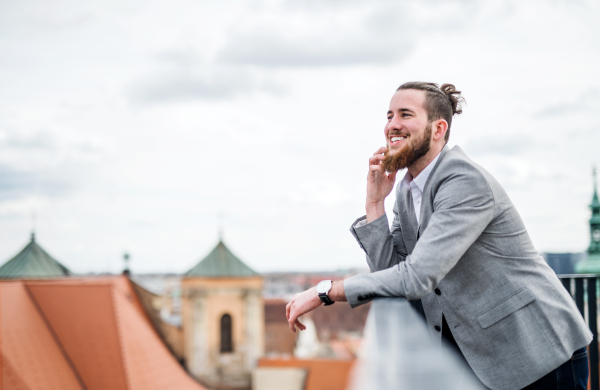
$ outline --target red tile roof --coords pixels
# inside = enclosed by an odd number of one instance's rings
[[[263,359],[259,360],[258,367],[289,367],[302,368],[306,369],[308,373],[305,386],[305,390],[342,390],[346,389],[348,383],[349,377],[354,361],[342,360],[314,359]]]
[[[9,389],[25,390],[38,388],[136,390],[171,389],[200,390],[204,388],[193,380],[174,359],[151,326],[127,278],[123,277],[104,277],[37,281],[0,282],[0,293],[2,297],[2,310],[3,358],[5,378],[13,382]]]

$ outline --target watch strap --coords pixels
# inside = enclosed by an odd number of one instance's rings
[[[328,297],[327,293],[319,293],[318,295],[320,299],[324,304],[326,306],[331,305],[335,302]]]

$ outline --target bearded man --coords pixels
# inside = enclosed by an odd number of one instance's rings
[[[403,297],[409,300],[421,299],[430,334],[438,341],[444,340],[458,351],[485,386],[500,390],[531,389],[586,389],[588,374],[586,346],[592,341],[592,335],[569,294],[535,249],[518,213],[500,184],[486,171],[467,157],[460,147],[448,148],[447,144],[453,115],[461,113],[462,96],[450,83],[437,87],[435,83],[411,82],[400,86],[391,99],[384,133],[387,143],[370,158],[367,185],[366,214],[352,225],[351,231],[365,252],[371,273],[354,276],[343,281],[323,281],[316,286],[295,296],[285,309],[291,330],[306,329],[297,318],[323,304],[347,300],[353,308],[377,297]],[[390,229],[383,202],[393,188],[397,171],[407,167],[406,174],[397,187],[393,221]]]

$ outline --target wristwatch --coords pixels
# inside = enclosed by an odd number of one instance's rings
[[[324,280],[320,282],[316,285],[316,290],[320,299],[324,304],[326,306],[330,305],[334,303],[328,296],[328,294],[332,287],[332,280]]]

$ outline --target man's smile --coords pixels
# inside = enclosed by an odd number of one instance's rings
[[[389,141],[389,146],[391,147],[400,145],[401,142],[405,140],[406,140],[407,137],[406,136],[394,135],[395,136],[390,136]]]

